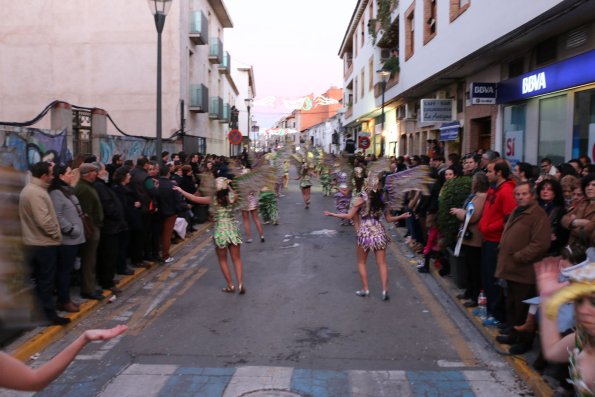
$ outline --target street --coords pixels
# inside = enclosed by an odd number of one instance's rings
[[[45,350],[33,364],[38,365],[46,361],[86,329],[112,326],[119,323],[127,324],[130,331],[112,341],[88,345],[63,375],[45,390],[36,394],[1,391],[0,396],[280,396],[507,396],[530,395],[526,387],[429,275],[417,273],[399,232],[391,226],[393,242],[387,251],[391,300],[381,301],[381,289],[373,254],[368,259],[371,295],[365,298],[357,297],[354,292],[361,287],[355,261],[355,238],[352,226],[339,226],[339,220],[322,216],[324,210],[334,211],[334,198],[321,196],[319,185],[314,186],[311,207],[305,210],[295,181],[291,181],[286,196],[279,199],[280,222],[278,226],[264,225],[266,241],[262,244],[252,223],[254,243],[241,245],[246,291],[245,295],[221,293],[225,283],[218,267],[209,232],[196,237],[177,254],[175,262],[147,272],[132,284],[112,303],[106,303],[82,321],[61,340]]]

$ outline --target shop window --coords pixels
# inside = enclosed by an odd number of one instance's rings
[[[538,160],[541,161],[544,157],[550,158],[555,165],[564,162],[565,156],[565,142],[567,134],[566,127],[567,110],[566,109],[566,94],[540,100],[539,105],[539,127]]]
[[[572,158],[577,158],[581,155],[586,155],[593,159],[595,158],[594,148],[595,144],[595,89],[591,89],[575,93],[574,104],[574,109]]]
[[[505,106],[504,109],[503,140],[503,151],[504,157],[513,163],[519,162],[524,160],[524,145],[526,122],[526,105]]]

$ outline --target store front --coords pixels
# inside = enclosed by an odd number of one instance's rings
[[[585,53],[511,79],[503,81],[498,85],[498,102],[502,107],[502,154],[512,162],[525,161],[536,165],[544,157],[550,158],[555,165],[587,153],[593,160],[595,140],[595,49]]]

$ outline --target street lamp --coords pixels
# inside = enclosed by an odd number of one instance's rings
[[[250,132],[251,126],[251,107],[253,103],[253,98],[248,98],[244,99],[247,110],[248,119],[247,126],[247,132],[250,143],[251,141],[251,130]],[[254,146],[254,144],[251,145]]]
[[[156,111],[157,114],[156,119],[156,155],[159,160],[162,152],[162,122],[161,115],[162,111],[161,98],[162,95],[161,90],[161,36],[164,26],[166,17],[173,0],[147,0],[151,12],[154,16],[155,24],[157,30],[158,36],[157,61],[157,88]]]
[[[376,72],[380,75],[382,92],[381,117],[381,134],[383,133],[385,120],[384,108],[386,84],[390,76],[390,72],[382,69]],[[381,140],[380,156],[384,156],[384,135],[382,135]],[[374,153],[376,150],[376,134],[374,134]]]

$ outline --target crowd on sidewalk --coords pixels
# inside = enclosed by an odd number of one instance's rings
[[[421,165],[430,165],[435,181],[428,197],[415,190],[406,195],[404,212],[412,214],[401,225],[407,229],[407,244],[422,257],[417,269],[421,273],[428,273],[433,262],[441,277],[450,274],[453,259],[465,270],[458,273],[466,274],[466,289],[457,297],[465,307],[474,308],[473,313],[479,316],[484,311],[477,307],[480,293],[487,298],[487,314],[480,319],[485,327],[497,327],[497,342],[510,346],[507,351],[512,355],[523,354],[537,348],[533,342],[540,328],[538,311],[541,311],[536,269],[544,261],[556,261],[558,276],[564,268],[594,260],[587,258],[587,248],[595,246],[595,167],[587,155],[555,166],[548,157],[541,160],[539,166],[522,162],[512,165],[496,152],[490,150],[462,156],[451,154],[445,159],[440,153],[431,156],[413,156],[409,158],[393,158],[391,167],[396,172]],[[558,324],[559,336],[571,334],[578,325],[571,305],[562,309]],[[556,372],[562,387],[572,394],[572,385],[567,384],[568,370],[566,366]],[[539,350],[534,366],[541,372],[548,364]],[[461,244],[459,256],[455,254],[457,242]]]
[[[193,154],[187,157],[183,152],[171,155],[164,151],[160,159],[141,157],[134,161],[115,154],[110,164],[103,164],[92,154],[79,156],[65,165],[42,161],[31,166],[29,181],[19,194],[19,215],[26,258],[31,270],[37,297],[50,325],[66,325],[71,320],[58,312],[79,312],[80,299],[73,299],[74,291],[78,291],[81,299],[104,300],[104,289],[116,294],[122,292],[116,287],[118,276],[134,274],[137,267],[148,267],[153,263],[169,264],[175,260],[170,254],[171,244],[182,240],[197,229],[197,225],[208,221],[208,206],[190,202],[172,187],[177,186],[187,193],[200,195],[200,174],[205,173],[229,178],[229,159],[222,156]]]

